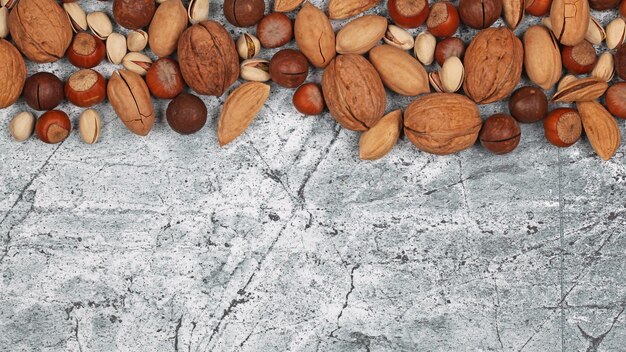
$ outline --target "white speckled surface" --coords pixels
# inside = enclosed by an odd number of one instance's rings
[[[216,124],[223,98],[205,98],[211,119],[199,134],[183,137],[170,130],[163,118],[166,102],[158,102],[156,127],[146,139],[131,135],[105,103],[95,107],[105,116],[101,141],[91,147],[83,144],[76,130],[62,145],[46,145],[33,138],[22,144],[11,141],[6,127],[13,114],[27,108],[23,101],[0,113],[0,351],[564,351],[626,351],[626,273],[624,269],[626,210],[626,172],[623,147],[611,162],[601,162],[584,138],[572,148],[557,151],[544,140],[541,124],[522,126],[523,136],[519,149],[510,155],[495,158],[479,146],[454,156],[438,157],[420,153],[405,139],[384,159],[374,162],[358,161],[358,134],[339,128],[327,113],[320,117],[302,117],[290,105],[292,91],[273,86],[270,102],[242,137],[224,149],[217,147]],[[29,65],[29,74],[44,70],[66,79],[73,70],[65,60],[50,65]],[[110,10],[111,2],[80,1],[87,10]],[[405,107],[411,99],[391,95],[388,110]],[[211,17],[223,22],[221,2],[213,1]],[[497,104],[482,108],[484,116],[507,108]],[[604,25],[617,15],[613,10],[597,16]],[[63,104],[75,124],[81,110]],[[115,68],[105,63],[97,70],[108,76]],[[528,16],[518,34],[538,19]],[[459,33],[466,41],[475,31]],[[382,5],[368,12],[387,12]],[[235,36],[242,31],[226,25]],[[319,71],[309,79],[319,81]]]

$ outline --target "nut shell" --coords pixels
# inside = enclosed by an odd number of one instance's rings
[[[461,151],[470,147],[476,142],[482,123],[479,110],[475,103],[463,95],[451,93],[434,93],[421,96],[415,100],[409,105],[404,114],[404,132],[411,142],[419,149],[425,152],[440,155],[447,155]]]
[[[608,88],[605,95],[607,108],[610,113],[622,119],[626,119],[626,82],[619,82]]]
[[[580,139],[582,132],[582,124],[580,116],[575,109],[567,108],[559,108],[552,111],[546,118],[543,125],[546,139],[552,144],[558,147],[568,147],[576,143]]]
[[[543,26],[537,25],[530,27],[525,33],[523,38],[524,44],[524,65],[526,73],[531,81],[535,83],[544,89],[549,89],[558,82],[562,74],[562,65],[558,42],[550,30]]]
[[[107,94],[110,102],[119,117],[126,127],[132,132],[141,136],[146,136],[150,131],[154,124],[154,108],[147,85],[140,75],[131,71],[123,70],[117,70],[111,77],[108,83],[107,90]]]
[[[28,139],[33,134],[36,120],[32,113],[28,112],[22,112],[13,117],[9,125],[9,131],[12,137],[18,142],[22,142]]]
[[[223,4],[224,14],[227,20],[233,25],[240,27],[249,27],[258,23],[263,17],[265,10],[265,4],[264,0],[225,0]]]
[[[551,28],[557,39],[563,45],[573,46],[584,40],[588,27],[590,19],[589,3],[588,0],[553,0],[551,7],[550,16]]]
[[[187,11],[180,0],[168,0],[159,6],[155,13],[149,28],[149,45],[154,54],[160,57],[170,56],[176,50],[179,38],[183,32],[187,27],[188,20]]]
[[[178,63],[174,60],[170,58],[161,58],[151,65],[147,72],[145,79],[150,91],[155,98],[166,99],[172,99],[181,93],[184,88],[184,84]]]
[[[21,95],[24,85],[26,77],[26,68],[24,60],[22,56],[16,48],[9,42],[3,39],[0,39],[0,83],[0,109],[13,105]]]
[[[63,57],[72,40],[73,31],[66,13],[54,0],[20,0],[10,13],[9,18],[9,28],[13,39],[17,47],[30,60],[37,63],[44,63],[57,61]]]
[[[38,138],[45,143],[52,144],[56,144],[65,140],[69,135],[71,131],[71,122],[66,113],[56,110],[45,112],[37,121],[35,127],[35,131]]]
[[[385,90],[381,78],[373,65],[360,55],[349,54],[337,56],[325,70],[322,79],[322,87],[325,100],[331,114],[339,124],[348,129],[356,131],[365,131],[377,123],[384,114],[387,100]]]
[[[520,80],[521,76],[524,57],[524,50],[521,42],[510,29],[503,27],[499,28],[490,28],[480,31],[474,38],[467,49],[464,58],[464,66],[467,73],[463,87],[466,95],[479,104],[486,104],[504,99],[510,94]]]
[[[179,63],[184,80],[193,90],[200,94],[206,95],[221,96],[237,79],[239,75],[239,57],[233,39],[222,25],[214,21],[204,21],[186,29],[179,40],[178,49]]]
[[[326,68],[336,55],[336,48],[335,33],[328,17],[319,9],[308,2],[306,2],[298,13],[295,20],[294,27],[294,33],[297,45],[312,65],[318,68]]]
[[[513,93],[509,101],[509,109],[512,116],[522,123],[533,123],[542,120],[546,115],[548,111],[548,102],[545,93],[541,90],[534,87],[527,86],[520,88]]]
[[[196,133],[202,129],[206,123],[208,114],[206,106],[201,99],[194,95],[183,93],[178,96],[170,102],[167,108],[166,113],[167,122],[172,129],[178,133],[184,135]]]
[[[113,14],[116,22],[120,25],[128,29],[135,30],[143,28],[149,25],[156,11],[156,2],[153,0],[114,0],[113,7]]]
[[[426,70],[418,60],[414,58],[405,51],[390,45],[384,44],[374,48],[370,52],[370,61],[378,72],[385,86],[399,94],[407,96],[416,96],[420,94],[430,92],[428,77]]]
[[[26,102],[32,108],[39,111],[44,111],[51,110],[58,106],[64,99],[64,91],[63,82],[53,74],[46,72],[39,72],[28,78],[25,83],[23,95]]]
[[[521,131],[517,122],[512,116],[504,114],[495,114],[486,119],[480,132],[479,137],[482,145],[488,150],[497,155],[500,155],[509,153],[516,149],[519,144],[521,137]]]

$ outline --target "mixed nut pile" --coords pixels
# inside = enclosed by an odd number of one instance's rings
[[[209,19],[209,0],[192,0],[186,5],[180,0],[113,0],[113,18],[119,25],[130,30],[127,36],[114,32],[111,20],[105,12],[86,13],[75,0],[0,0],[0,37],[14,40],[0,39],[0,109],[14,104],[21,96],[32,109],[46,112],[37,119],[29,112],[20,113],[10,121],[10,133],[20,142],[34,134],[45,143],[59,143],[69,136],[72,125],[67,113],[54,109],[64,100],[84,109],[79,122],[80,135],[87,144],[98,141],[101,123],[99,112],[89,108],[107,99],[125,126],[137,135],[146,136],[154,126],[154,99],[171,99],[166,112],[167,122],[176,133],[191,134],[201,130],[207,121],[207,109],[201,98],[185,92],[186,85],[198,95],[223,96],[238,79],[247,81],[228,93],[218,124],[219,145],[228,144],[246,130],[270,96],[269,80],[284,88],[295,89],[293,104],[304,115],[320,115],[327,107],[334,119],[346,129],[362,132],[360,143],[361,159],[379,159],[391,150],[403,132],[419,150],[444,156],[472,147],[478,139],[486,149],[498,155],[516,150],[522,134],[518,123],[543,122],[546,139],[557,147],[569,147],[579,140],[583,131],[599,156],[608,161],[620,147],[620,130],[614,116],[626,119],[626,82],[609,85],[615,75],[626,80],[626,0],[571,0],[459,0],[458,7],[447,1],[409,0],[388,0],[386,4],[391,23],[384,16],[364,15],[353,19],[335,34],[331,20],[347,20],[381,4],[381,0],[329,0],[327,12],[303,0],[273,0],[273,13],[266,14],[265,0],[225,0],[223,5],[224,15],[232,26],[257,28],[254,34],[246,32],[235,41],[223,24]],[[24,57],[38,64],[65,59],[79,69],[64,82],[51,73],[41,72],[27,78]],[[403,111],[387,112],[387,90],[416,99]],[[603,28],[590,13],[590,9],[605,10],[619,7],[621,16]],[[508,99],[508,110],[482,120],[478,106]],[[526,15],[545,16],[541,25],[530,26],[519,39],[513,32]],[[104,60],[124,66],[107,79],[92,69]],[[295,39],[298,49],[281,49],[269,60],[257,58],[262,48],[280,48]],[[461,24],[479,30],[469,43],[454,37]],[[549,111],[545,92],[556,86],[556,93],[549,97],[553,103],[576,104]],[[324,70],[321,83],[306,83],[311,67]],[[524,73],[535,85],[515,89]],[[414,38],[406,29],[423,26],[427,28]],[[598,56],[595,47],[605,42],[609,50]],[[154,62],[142,52],[148,47],[159,59]],[[507,27],[491,27],[502,15]],[[439,68],[427,72],[427,68],[436,62]],[[296,10],[295,21],[285,14]]]

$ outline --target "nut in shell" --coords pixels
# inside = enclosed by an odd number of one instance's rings
[[[342,54],[363,54],[367,52],[382,40],[387,30],[387,20],[385,17],[373,15],[366,15],[358,18],[350,22],[337,33],[336,40],[336,52]]]
[[[615,67],[613,55],[609,52],[605,52],[600,55],[596,65],[592,71],[591,76],[601,79],[607,82],[611,81],[613,79],[615,71]]]
[[[435,58],[435,51],[437,42],[435,37],[429,32],[423,32],[417,35],[415,40],[414,51],[416,58],[424,65],[428,65],[432,64]]]
[[[384,44],[372,49],[369,54],[370,62],[374,65],[386,87],[399,94],[407,96],[416,96],[423,93],[429,93],[430,91],[427,72],[420,62],[404,51],[396,47]]]
[[[446,59],[440,71],[440,76],[441,82],[445,92],[449,93],[453,93],[459,90],[463,83],[465,75],[463,65],[461,61],[458,57],[453,56]]]
[[[502,10],[505,21],[509,27],[513,30],[517,28],[522,21],[524,17],[525,11],[525,0],[502,0]]]
[[[33,134],[36,120],[32,113],[28,112],[21,112],[14,117],[9,124],[9,131],[12,137],[18,142],[22,142],[28,139]]]
[[[244,132],[261,110],[269,97],[270,91],[270,86],[266,84],[257,82],[248,82],[241,85],[230,93],[224,105],[218,124],[218,140],[221,147],[231,142]]]
[[[329,12],[330,18],[334,20],[341,19],[345,19],[354,16],[367,10],[377,5],[381,0],[330,0],[329,7]]]
[[[8,20],[9,10],[5,7],[0,7],[0,38],[5,38],[7,37],[9,33]]]
[[[591,16],[590,19],[588,28],[585,36],[585,40],[592,44],[597,45],[601,44],[606,38],[606,34],[605,30],[599,22],[595,18]]]
[[[196,24],[209,19],[210,0],[191,0],[189,4],[188,11],[188,17],[191,24]]]
[[[87,24],[90,29],[96,36],[102,40],[104,40],[113,32],[111,20],[109,18],[104,12],[92,12],[87,15]]]
[[[410,50],[414,48],[415,42],[414,38],[409,32],[402,28],[395,25],[391,24],[387,26],[387,30],[383,39],[385,43],[399,48],[403,50]]]
[[[247,59],[251,59],[257,56],[260,51],[261,47],[261,43],[257,37],[253,35],[248,33],[243,33],[238,39],[236,43],[237,50],[240,57],[245,60]]]
[[[123,70],[118,70],[112,74],[107,87],[107,94],[109,101],[120,119],[129,130],[134,133],[141,136],[146,136],[150,131],[154,124],[154,107],[151,99],[149,90],[143,78],[139,75],[131,71]]]
[[[602,96],[608,88],[608,85],[606,81],[593,77],[587,78],[573,79],[565,83],[560,83],[558,90],[554,95],[552,99],[553,102],[571,102],[592,101]]]
[[[313,66],[320,68],[326,68],[336,55],[336,39],[334,30],[328,18],[325,13],[307,1],[297,14],[294,25],[294,33],[297,45]]]
[[[439,71],[434,71],[429,73],[429,81],[435,92],[440,93],[444,93],[445,89],[441,80],[440,73]]]
[[[177,47],[178,41],[183,31],[187,28],[188,22],[187,11],[181,0],[169,0],[158,7],[150,24],[149,31],[149,46],[153,53],[159,57],[166,57],[174,53]]]
[[[620,129],[614,117],[600,104],[594,101],[577,102],[576,105],[580,115],[585,133],[593,148],[600,157],[605,161],[611,159],[617,151],[620,145]]]
[[[531,81],[532,81],[544,89],[549,89],[560,80],[562,72],[561,54],[559,50],[559,46],[553,34],[546,28],[539,25],[529,27],[523,37],[524,45],[524,64],[526,72]]]
[[[130,52],[122,59],[122,64],[127,70],[132,71],[142,76],[145,76],[148,70],[152,64],[152,60],[144,54],[136,52]]]
[[[127,42],[128,50],[131,52],[139,52],[143,51],[146,47],[148,43],[148,33],[142,30],[133,30],[128,33]]]
[[[74,32],[77,33],[84,31],[88,28],[87,21],[87,16],[85,12],[79,4],[78,2],[66,2],[68,3],[63,3],[63,7],[67,14]]]
[[[304,0],[275,0],[274,3],[274,11],[277,12],[289,12],[294,10],[304,2]]]
[[[585,37],[588,28],[590,15],[589,4],[588,0],[553,0],[551,7],[550,16],[551,29],[560,43],[564,45],[573,46],[581,42]]]
[[[623,43],[625,39],[626,35],[626,22],[621,18],[616,18],[607,25],[606,30],[606,44],[609,49],[614,49]]]
[[[269,81],[271,77],[269,71],[269,61],[262,59],[249,59],[242,61],[240,69],[240,75],[242,79],[249,81],[264,82]]]
[[[100,114],[96,111],[92,109],[88,109],[81,114],[79,121],[79,132],[83,141],[87,144],[92,144],[96,143],[99,138],[100,134],[101,126],[101,119]]]
[[[400,136],[403,127],[402,112],[401,110],[396,110],[384,116],[383,116],[379,122],[361,135],[359,144],[360,156],[361,160],[376,160],[381,158],[388,154],[391,149],[395,146]]]
[[[21,94],[26,80],[26,66],[23,58],[19,51],[9,42],[3,39],[0,39],[0,82],[3,82],[0,85],[0,109],[13,105],[17,101]]]
[[[127,42],[126,38],[121,34],[117,33],[113,33],[106,39],[106,51],[109,62],[116,65],[121,64],[123,59],[127,53]]]

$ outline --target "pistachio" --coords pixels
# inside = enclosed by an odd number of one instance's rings
[[[607,25],[606,30],[606,44],[609,49],[614,49],[623,43],[626,36],[626,22],[621,18],[616,18]]]
[[[112,25],[111,21],[107,15],[103,12],[92,12],[87,15],[87,25],[96,36],[102,40],[105,40],[112,32]]]
[[[585,37],[586,40],[592,44],[597,45],[601,44],[606,38],[606,32],[602,26],[595,18],[591,16],[590,18],[589,25]]]
[[[429,65],[433,63],[435,57],[436,39],[430,32],[422,32],[416,37],[414,49],[415,55],[420,62],[425,65]]]
[[[113,33],[106,39],[106,47],[107,57],[109,61],[113,64],[120,64],[127,52],[127,43],[126,38],[121,34],[117,33]]]
[[[81,7],[78,2],[72,2],[68,3],[63,3],[63,7],[67,14],[72,28],[75,33],[78,33],[84,31],[88,28],[87,23],[87,16],[85,12]]]
[[[209,10],[210,0],[191,0],[189,4],[188,11],[188,16],[191,24],[195,24],[209,19]]]
[[[609,52],[603,52],[600,56],[595,67],[591,73],[592,77],[595,77],[604,80],[608,82],[612,80],[615,72],[614,59],[613,55]]]
[[[136,73],[142,76],[145,76],[148,70],[152,64],[152,60],[144,54],[136,52],[130,52],[123,58],[122,63],[124,67],[128,70]]]
[[[148,41],[148,33],[142,30],[134,30],[129,32],[127,39],[127,47],[130,52],[139,52],[145,49],[147,45]]]
[[[13,138],[18,142],[22,142],[28,139],[33,133],[35,125],[36,120],[32,113],[26,112],[21,112],[14,117],[9,124],[9,130]]]
[[[262,59],[250,59],[242,61],[240,69],[240,77],[243,79],[248,81],[265,82],[270,80],[269,67],[269,61]]]
[[[445,92],[449,93],[453,93],[459,90],[463,83],[465,74],[463,65],[460,59],[456,56],[452,56],[446,59],[440,71],[440,79]]]
[[[101,120],[100,116],[98,112],[92,109],[88,109],[81,114],[79,122],[79,132],[84,142],[88,144],[92,144],[96,143],[99,138],[100,134],[101,126]]]
[[[7,37],[9,33],[8,22],[8,16],[9,12],[7,8],[5,7],[0,7],[0,38],[5,38]]]
[[[248,33],[243,33],[238,39],[236,43],[237,50],[241,58],[245,60],[247,59],[251,59],[257,56],[261,48],[260,40],[255,36]]]
[[[608,88],[608,84],[604,80],[593,77],[589,77],[589,78],[575,79],[569,81],[565,83],[561,83],[558,90],[555,94],[552,99],[553,102],[571,102],[592,101],[602,96]]]
[[[410,33],[402,28],[398,26],[394,25],[388,25],[384,38],[385,43],[399,48],[403,50],[410,50],[414,48],[415,43],[414,39]]]
[[[0,0],[0,6],[5,7],[10,10],[11,9],[16,5],[19,0]]]
[[[438,71],[434,71],[429,73],[429,81],[431,85],[437,93],[442,93],[446,90],[445,89],[442,82],[440,77],[440,73]]]

